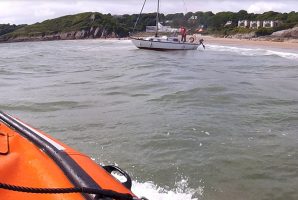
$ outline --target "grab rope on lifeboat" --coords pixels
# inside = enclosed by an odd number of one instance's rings
[[[190,37],[189,40],[190,43],[193,43],[195,41],[194,37]]]

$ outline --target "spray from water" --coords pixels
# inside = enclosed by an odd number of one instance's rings
[[[193,196],[197,193],[197,196],[202,196],[203,194],[203,187],[200,187],[196,189],[189,188],[187,179],[182,179],[182,180],[178,182],[175,184],[175,188],[171,189],[167,189],[156,185],[152,182],[148,182],[142,183],[137,181],[133,181],[133,184],[132,189],[133,193],[140,197],[145,197],[149,199],[150,200],[170,200],[168,199],[175,200],[199,200],[199,198]]]

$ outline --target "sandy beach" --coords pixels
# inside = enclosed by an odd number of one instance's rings
[[[281,42],[271,41],[266,41],[262,39],[258,38],[250,39],[252,40],[246,39],[224,38],[215,37],[209,36],[198,36],[198,38],[200,38],[204,39],[204,41],[205,45],[212,44],[232,45],[243,46],[241,45],[256,47],[275,48],[281,48],[285,49],[294,50],[298,52],[298,40],[296,39],[289,40]]]

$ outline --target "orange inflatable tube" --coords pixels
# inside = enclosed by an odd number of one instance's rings
[[[100,166],[93,161],[87,156],[50,137],[44,133],[33,128],[13,117],[0,111],[0,197],[4,200],[14,200],[18,199],[27,200],[81,200],[106,199],[103,197],[110,197],[113,199],[139,199],[130,191],[131,181],[127,174],[116,167],[111,166],[107,167]],[[32,188],[47,189],[50,191],[37,191],[41,193],[31,193],[31,191],[22,192],[18,191],[12,191],[11,189],[17,190],[20,188],[10,188],[6,184],[10,185],[27,187]],[[127,183],[121,183],[109,173],[114,170],[119,171],[127,178]],[[54,188],[60,189],[65,188],[76,190],[74,193],[57,193],[50,190]]]

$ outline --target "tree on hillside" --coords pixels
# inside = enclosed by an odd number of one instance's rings
[[[6,24],[0,24],[0,36],[14,31],[25,26],[27,25],[18,25],[12,24],[14,25]]]
[[[288,23],[296,23],[294,24],[298,25],[298,12],[295,12],[293,11],[289,13],[286,21]]]
[[[248,17],[248,15],[247,11],[243,10],[241,10],[237,13],[236,18],[237,16],[238,20],[246,20]]]
[[[260,15],[258,15],[257,19],[260,20],[276,20],[278,16],[280,13],[272,11],[267,11],[269,12],[266,12]]]

